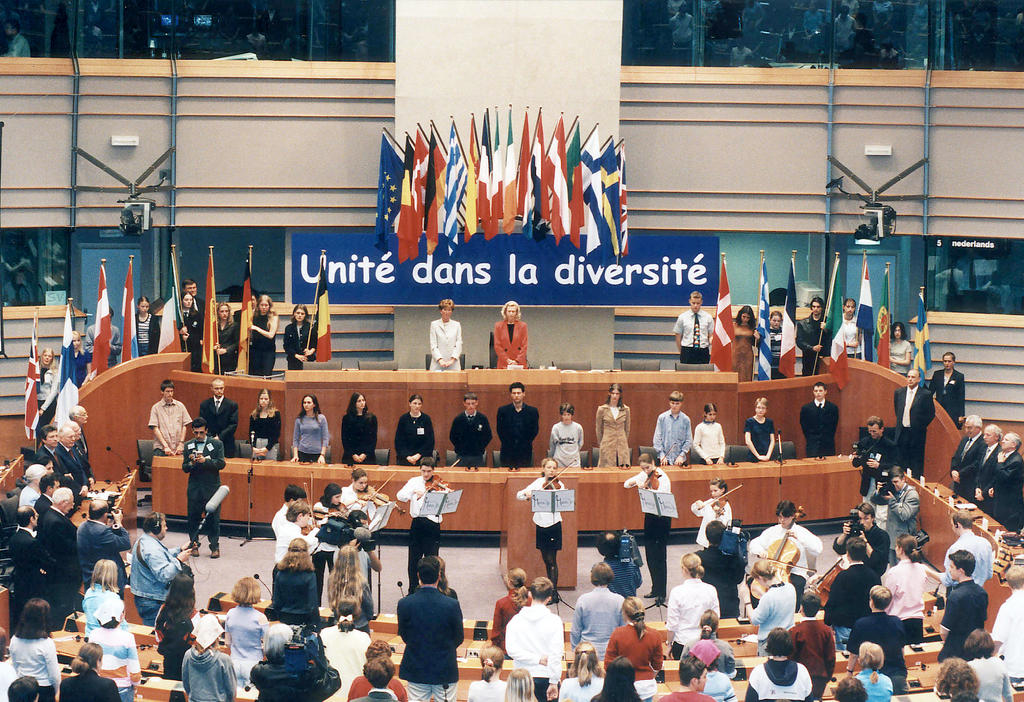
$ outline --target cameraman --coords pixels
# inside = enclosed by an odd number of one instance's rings
[[[917,518],[920,506],[920,500],[915,488],[908,484],[905,472],[902,467],[896,466],[892,469],[892,478],[890,483],[881,486],[877,497],[886,501],[888,505],[888,514],[886,522],[886,530],[889,536],[890,544],[894,544],[899,537],[904,534],[916,535],[917,531]],[[890,549],[889,561],[892,566],[897,562],[895,551]]]
[[[706,535],[710,545],[697,553],[705,570],[703,581],[717,589],[721,618],[739,617],[739,599],[737,586],[743,579],[746,566],[740,553],[725,554],[720,546],[726,528],[721,522],[716,520],[707,524]]]
[[[835,553],[842,555],[846,553],[847,542],[851,537],[862,536],[866,540],[867,548],[867,557],[864,563],[881,577],[884,573],[888,565],[888,555],[890,548],[890,538],[887,532],[875,524],[875,506],[868,502],[864,502],[851,511],[850,519],[844,522],[842,533],[835,539],[832,546]]]
[[[119,594],[123,597],[124,588],[127,583],[127,574],[121,553],[130,549],[131,545],[129,533],[121,524],[122,514],[119,509],[112,509],[107,499],[94,499],[89,504],[88,519],[78,528],[77,543],[78,555],[84,581],[88,586],[95,563],[102,559],[110,559],[117,565]]]
[[[609,590],[624,597],[635,597],[642,580],[640,568],[634,559],[623,561],[620,557],[620,549],[623,533],[612,531],[605,531],[598,536],[597,549],[604,558],[604,562],[610,566],[614,575],[613,581],[609,586]]]
[[[884,436],[884,422],[879,416],[870,416],[866,422],[868,436],[857,443],[852,458],[853,466],[861,468],[862,473],[860,491],[861,496],[867,498],[879,482],[883,482],[885,475],[889,473],[897,460],[898,447]]]
[[[382,563],[375,552],[377,546],[373,533],[369,531],[368,526],[370,519],[366,512],[358,509],[350,511],[346,519],[353,530],[353,536],[350,544],[359,548],[359,560],[369,581],[371,570],[378,573],[382,572]]]

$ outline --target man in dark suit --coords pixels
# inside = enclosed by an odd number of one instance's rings
[[[225,384],[223,379],[217,378],[211,382],[212,397],[204,400],[200,405],[199,414],[206,422],[208,435],[220,440],[223,445],[225,457],[235,457],[235,434],[238,424],[238,407],[237,403],[225,397]]]
[[[58,465],[58,460],[55,456],[57,447],[59,443],[58,434],[58,428],[52,424],[47,424],[39,430],[38,434],[41,438],[41,443],[32,462],[42,465],[51,469],[56,470]]]
[[[46,575],[54,566],[53,560],[36,539],[36,531],[38,518],[36,512],[31,506],[19,507],[17,514],[18,529],[10,536],[8,546],[13,565],[12,596],[10,606],[10,622],[16,624],[24,605],[28,600],[46,591]]]
[[[964,428],[965,435],[961,440],[951,459],[950,468],[953,491],[959,496],[969,501],[974,501],[978,475],[985,446],[982,436],[983,423],[980,417],[976,415],[965,417]]]
[[[424,556],[419,562],[417,569],[419,586],[414,593],[401,599],[397,606],[398,633],[406,644],[398,676],[407,682],[410,700],[428,700],[432,696],[435,702],[455,702],[459,675],[455,651],[463,640],[462,612],[458,601],[439,592],[437,586],[441,561],[435,556]]]
[[[52,506],[52,497],[54,492],[58,485],[58,478],[54,472],[50,471],[40,478],[39,485],[40,495],[32,506],[35,508],[37,515],[41,515]]]
[[[994,509],[994,483],[1000,445],[1003,434],[1001,428],[993,424],[985,426],[982,435],[984,445],[979,460],[980,467],[977,474],[977,480],[975,490],[975,502],[980,510],[992,516]]]
[[[921,386],[920,370],[913,368],[907,373],[907,386],[894,391],[894,407],[896,418],[896,441],[899,452],[901,466],[912,471],[915,477],[924,477],[924,454],[927,430],[935,415],[935,409],[932,392]]]
[[[897,461],[898,450],[895,444],[884,436],[884,422],[879,416],[871,416],[866,420],[867,436],[860,439],[857,444],[857,448],[852,458],[852,465],[861,468],[861,481],[859,491],[862,497],[866,498],[873,488],[873,480],[876,484],[884,475],[889,473]]]
[[[801,349],[802,357],[802,375],[806,376],[826,372],[825,366],[822,359],[828,357],[831,344],[831,335],[824,327],[824,300],[817,296],[812,299],[810,306],[810,315],[797,324],[797,346]]]
[[[800,423],[805,439],[807,457],[820,457],[836,455],[835,441],[835,433],[838,425],[839,413],[838,407],[826,399],[827,389],[824,383],[816,382],[813,387],[814,401],[802,406],[800,412]]]
[[[192,421],[194,438],[184,444],[182,470],[189,475],[187,490],[187,528],[190,539],[190,548],[195,556],[199,556],[199,525],[205,510],[205,506],[221,484],[219,473],[225,466],[224,450],[220,441],[215,438],[208,438],[206,422],[201,416]],[[212,558],[219,558],[220,512],[219,508],[205,517]]]
[[[512,402],[499,408],[496,417],[497,433],[501,442],[500,461],[502,466],[515,469],[532,465],[532,444],[539,431],[539,414],[537,409],[525,403],[525,385],[517,381],[508,386]]]
[[[933,373],[929,383],[929,388],[936,400],[944,409],[957,426],[962,426],[965,419],[965,379],[962,372],[955,370],[956,355],[951,352],[945,352],[942,357],[944,369]]]
[[[69,417],[71,421],[78,425],[79,429],[75,445],[80,458],[91,474],[91,467],[89,449],[85,434],[85,428],[88,421],[88,414],[84,407],[77,405],[69,412]]]
[[[91,473],[82,462],[75,446],[77,436],[73,425],[69,423],[60,428],[58,435],[59,442],[56,451],[59,466],[55,466],[56,471],[65,475],[61,481],[63,485],[70,488],[79,496],[84,496],[94,481]]]
[[[464,411],[460,413],[453,419],[449,436],[451,443],[461,465],[468,467],[478,467],[486,464],[486,447],[493,438],[490,426],[486,416],[478,410],[478,396],[471,391],[464,394]]]
[[[77,544],[77,530],[68,515],[74,507],[74,495],[69,488],[60,487],[54,493],[52,506],[39,516],[37,539],[54,560],[54,566],[47,574],[44,596],[51,608],[50,630],[62,629],[64,619],[72,612],[80,609],[82,596],[78,593],[82,583]]]

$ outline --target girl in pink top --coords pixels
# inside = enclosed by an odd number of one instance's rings
[[[923,619],[924,609],[923,596],[926,590],[929,578],[939,581],[942,576],[922,562],[923,558],[914,536],[907,533],[898,538],[895,547],[898,563],[887,571],[882,578],[883,585],[892,592],[892,600],[885,612],[902,620],[906,632],[908,644],[920,643],[923,639]]]

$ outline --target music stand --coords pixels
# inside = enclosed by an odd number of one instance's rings
[[[638,491],[640,502],[642,512],[653,515],[674,518],[678,518],[678,511],[674,495],[670,492],[659,492],[640,488]]]
[[[375,533],[386,527],[391,515],[394,511],[397,504],[393,501],[389,501],[376,510],[374,516],[370,521],[367,526],[371,533]]]
[[[425,494],[422,505],[420,509],[420,516],[432,516],[439,517],[442,515],[456,512],[464,490],[460,489],[450,492],[430,491]]]
[[[575,512],[575,489],[563,489],[561,490],[534,490],[531,494],[531,504],[532,512],[536,513],[540,512],[547,513]]]

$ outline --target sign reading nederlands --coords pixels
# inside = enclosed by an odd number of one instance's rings
[[[382,252],[375,247],[374,233],[359,234],[299,231],[291,233],[292,299],[298,302],[312,300],[317,279],[321,249],[326,250],[329,299],[333,304],[435,304],[441,298],[452,298],[457,304],[500,305],[510,299],[529,305],[657,306],[686,305],[691,290],[701,291],[707,304],[717,299],[719,264],[718,238],[706,236],[633,236],[629,242],[630,254],[617,263],[598,248],[588,256],[565,237],[557,247],[551,238],[538,242],[519,235],[500,235],[487,242],[480,233],[449,254],[444,238],[433,253],[399,265],[394,251]]]

